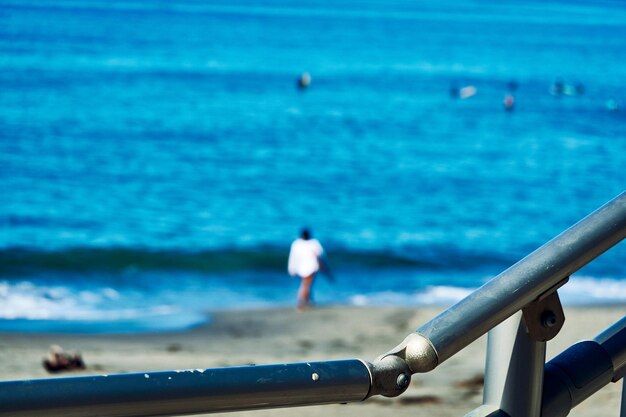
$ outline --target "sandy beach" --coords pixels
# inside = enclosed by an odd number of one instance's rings
[[[87,370],[57,375],[66,376],[214,367],[354,358],[371,360],[393,347],[416,328],[438,313],[438,308],[387,308],[323,307],[300,313],[290,309],[213,312],[211,322],[204,326],[183,332],[131,335],[5,334],[0,334],[0,367],[2,380],[51,377],[40,365],[50,345],[57,344],[69,351],[80,351],[87,365]],[[407,392],[395,399],[375,397],[362,403],[231,413],[227,415],[252,416],[320,416],[325,415],[366,417],[393,411],[394,416],[463,416],[481,403],[486,337],[483,337],[427,375],[415,375]],[[560,334],[548,344],[548,360],[576,341],[591,338],[626,313],[624,306],[566,308],[566,323]],[[616,416],[619,409],[621,383],[608,385],[589,400],[572,411],[571,416]]]

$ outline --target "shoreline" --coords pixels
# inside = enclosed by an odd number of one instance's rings
[[[160,327],[136,327],[136,323],[131,321],[129,327],[124,331],[109,330],[123,327],[129,323],[124,321],[88,320],[39,319],[10,319],[0,318],[0,336],[20,335],[77,336],[136,336],[156,334],[162,335],[192,332],[198,329],[211,326],[216,316],[221,316],[230,314],[243,315],[272,314],[276,311],[285,311],[296,310],[290,303],[281,303],[283,304],[237,307],[224,307],[193,313],[195,318],[190,325],[164,325]],[[313,306],[310,310],[336,310],[340,309],[353,310],[380,310],[391,309],[441,312],[455,303],[440,303],[391,306],[382,304],[321,303]],[[603,302],[562,302],[563,308],[577,310],[584,309],[597,310],[626,308],[625,304],[617,301]],[[90,331],[84,331],[90,325],[103,328]],[[153,316],[157,319],[163,318],[167,320],[174,316],[166,315],[161,317]],[[48,330],[69,327],[69,330]],[[25,325],[22,329],[16,322]],[[10,325],[5,327],[4,322]],[[424,324],[427,320],[418,325]]]
[[[183,331],[131,334],[58,334],[0,333],[0,358],[1,380],[26,379],[183,369],[190,369],[357,358],[371,360],[394,347],[417,328],[444,309],[440,307],[360,307],[328,306],[316,308],[298,314],[295,309],[281,308],[225,311],[221,310],[207,312],[213,317],[209,323]],[[358,404],[303,407],[298,409],[298,414],[307,417],[319,417],[329,414],[352,417],[374,416],[390,410],[402,416],[415,415],[417,409],[424,411],[424,415],[443,416],[462,416],[481,404],[486,337],[485,335],[429,373],[414,376],[410,388],[401,396],[393,399],[375,397]],[[626,314],[626,305],[582,307],[565,306],[566,322],[558,336],[547,345],[547,360],[577,341],[592,338]],[[61,345],[67,352],[80,351],[88,368],[84,371],[48,375],[40,363],[52,344]],[[609,415],[619,407],[621,384],[610,384],[571,412],[571,416]],[[289,409],[239,412],[235,415],[264,416],[290,415]]]

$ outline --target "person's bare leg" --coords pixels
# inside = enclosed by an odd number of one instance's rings
[[[310,297],[311,287],[313,280],[314,275],[309,275],[311,276],[301,278],[301,284],[298,293],[298,310],[301,311],[309,304]]]

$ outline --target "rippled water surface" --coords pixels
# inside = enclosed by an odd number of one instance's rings
[[[315,294],[319,303],[384,304],[451,303],[475,288],[624,190],[626,175],[626,10],[617,2],[554,3],[509,1],[503,3],[318,1],[292,2],[110,1],[0,1],[0,318],[0,328],[107,330],[184,327],[200,321],[204,310],[292,304],[298,282],[285,275],[288,245],[304,224],[311,227],[326,249],[338,279],[334,285],[320,278]],[[618,247],[575,276],[563,292],[567,302],[626,302],[626,248]],[[450,93],[467,86],[475,87],[476,95],[464,100]],[[305,71],[311,73],[311,86],[298,90],[295,80]],[[514,96],[514,111],[503,111],[504,95]]]

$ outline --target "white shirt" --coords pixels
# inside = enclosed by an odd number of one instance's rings
[[[323,249],[319,241],[315,239],[306,240],[299,238],[292,243],[289,256],[288,265],[288,273],[293,276],[297,275],[301,277],[307,277],[317,272],[320,269],[319,260],[323,253]]]

